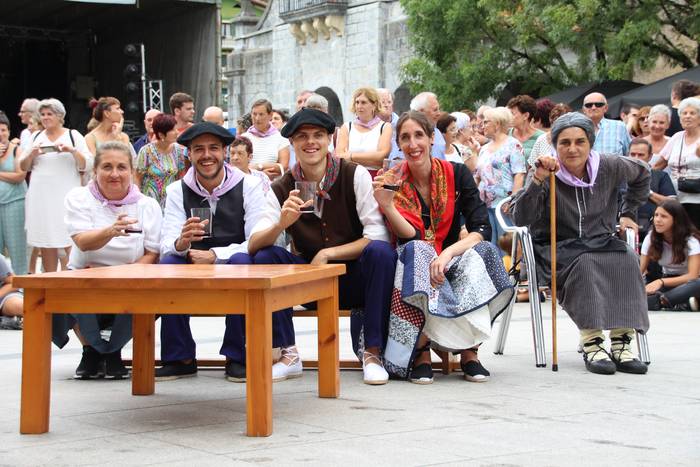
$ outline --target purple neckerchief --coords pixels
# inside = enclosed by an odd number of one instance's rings
[[[560,181],[570,186],[584,188],[592,188],[595,183],[600,163],[600,156],[598,152],[591,150],[586,164],[587,171],[589,179],[589,183],[578,178],[569,172],[558,158],[560,168],[556,175]]]
[[[214,189],[212,193],[208,192],[199,185],[196,180],[195,170],[192,166],[190,168],[182,179],[185,184],[197,194],[210,201],[218,201],[220,197],[237,185],[244,177],[244,173],[240,170],[231,168],[228,164],[224,164],[225,177],[223,182]]]
[[[110,208],[111,210],[116,212],[118,207],[137,203],[140,199],[142,195],[138,187],[134,184],[130,185],[125,197],[119,200],[112,200],[108,199],[102,194],[94,180],[90,180],[87,186],[90,192],[102,205]]]
[[[247,132],[253,135],[258,137],[263,138],[270,136],[278,132],[278,129],[275,127],[270,123],[268,129],[264,132],[262,132],[255,127],[256,126],[250,126],[252,127],[248,128]]]
[[[359,117],[354,119],[353,123],[359,126],[363,127],[367,129],[371,129],[377,125],[382,120],[378,117],[380,116],[376,116],[368,122],[366,123],[360,120]]]

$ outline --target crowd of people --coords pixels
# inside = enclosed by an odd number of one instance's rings
[[[501,205],[518,225],[528,225],[533,234],[539,279],[549,282],[549,175],[556,172],[559,300],[580,330],[586,369],[594,373],[646,373],[647,367],[631,351],[634,333],[648,331],[648,310],[698,309],[700,260],[700,85],[682,80],[673,87],[672,106],[624,107],[621,121],[607,118],[607,99],[600,92],[586,95],[581,109],[524,95],[515,96],[503,106],[443,112],[436,94],[422,91],[412,99],[408,113],[395,114],[391,91],[366,87],[355,90],[349,106],[355,118],[340,124],[329,115],[327,99],[308,90],[298,94],[296,112],[290,116],[266,99],[256,100],[234,129],[225,129],[223,109],[207,107],[196,124],[194,98],[180,91],[170,98],[170,113],[150,109],[144,116],[145,133],[132,143],[122,129],[124,116],[118,99],[106,96],[92,101],[93,115],[86,134],[65,126],[66,109],[57,99],[25,99],[19,113],[24,126],[19,137],[12,139],[9,119],[0,114],[0,250],[10,261],[0,258],[0,310],[17,325],[22,312],[21,291],[11,287],[11,274],[36,273],[38,256],[43,271],[144,263],[179,264],[308,264],[345,263],[348,271],[339,281],[340,307],[351,309],[352,340],[367,385],[387,384],[390,375],[419,384],[433,383],[430,349],[459,353],[465,380],[482,383],[491,377],[478,355],[479,346],[490,337],[492,324],[515,294],[499,244],[507,236],[495,213]],[[120,351],[131,337],[129,315],[54,315],[53,342],[64,347],[72,330],[84,347],[75,378],[127,378]],[[161,361],[155,377],[165,380],[197,375],[196,345],[186,314],[161,317]],[[273,345],[282,351],[272,369],[274,382],[303,375],[291,309],[273,314]],[[221,352],[226,358],[225,378],[234,382],[246,381],[245,321],[243,315],[227,315]],[[641,260],[616,234],[628,228],[640,232]]]

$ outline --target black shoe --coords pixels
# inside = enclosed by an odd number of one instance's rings
[[[621,362],[614,359],[613,356],[613,361],[616,366],[617,371],[633,374],[646,374],[648,370],[648,366],[644,363],[637,359]]]
[[[233,360],[226,361],[225,371],[227,380],[233,382],[241,383],[246,382],[246,367],[245,365]]]
[[[606,375],[611,375],[615,373],[616,369],[615,363],[610,360],[610,355],[602,346],[604,340],[600,336],[588,342],[584,343],[583,357],[585,362],[586,369],[592,373]],[[605,354],[606,358],[597,360],[592,359],[600,352]]]
[[[647,365],[636,358],[631,359],[633,360],[620,361],[623,352],[631,353],[630,350],[632,336],[628,333],[611,338],[611,358],[615,365],[617,370],[621,372],[633,374],[646,374],[648,370]]]
[[[102,365],[102,355],[90,346],[83,346],[83,351],[81,360],[74,374],[74,379],[80,379],[84,380],[101,378],[105,375],[103,366]]]
[[[414,367],[410,373],[409,379],[412,383],[425,385],[433,383],[433,374],[432,365],[428,363],[424,363]]]
[[[465,380],[472,382],[487,382],[490,378],[490,372],[484,368],[480,361],[476,360],[471,360],[460,365],[463,372]]]
[[[121,379],[129,377],[129,372],[126,367],[125,367],[121,358],[121,351],[117,351],[112,353],[106,354],[104,355],[105,365],[105,379]]]
[[[180,378],[196,376],[197,372],[197,366],[196,359],[192,359],[190,363],[186,363],[178,361],[174,362],[165,362],[161,368],[156,368],[155,373],[155,379],[159,381],[175,380]]]
[[[433,380],[433,372],[431,363],[423,363],[412,368],[409,375],[410,382],[423,385],[432,384]],[[428,341],[425,346],[416,350],[415,358],[424,352],[430,353],[430,347],[431,343]]]

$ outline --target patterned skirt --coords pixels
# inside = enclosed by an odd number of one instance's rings
[[[411,241],[399,247],[397,266],[391,303],[388,338],[384,356],[385,367],[393,376],[407,378],[415,353],[415,347],[422,331],[431,339],[432,347],[450,351],[460,351],[481,343],[490,336],[492,322],[509,305],[515,290],[508,277],[497,249],[490,242],[481,242],[460,256],[453,258],[448,265],[444,284],[437,289],[430,286],[429,265],[436,255],[433,245],[424,241]]]

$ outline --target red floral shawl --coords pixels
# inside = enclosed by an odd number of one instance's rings
[[[454,215],[455,194],[454,170],[451,163],[447,161],[431,158],[430,199],[430,210],[431,228],[426,231],[422,217],[422,212],[418,192],[414,185],[412,173],[406,168],[407,176],[394,198],[394,204],[399,212],[420,234],[420,239],[432,242],[438,255],[443,250],[443,243],[450,229]]]

